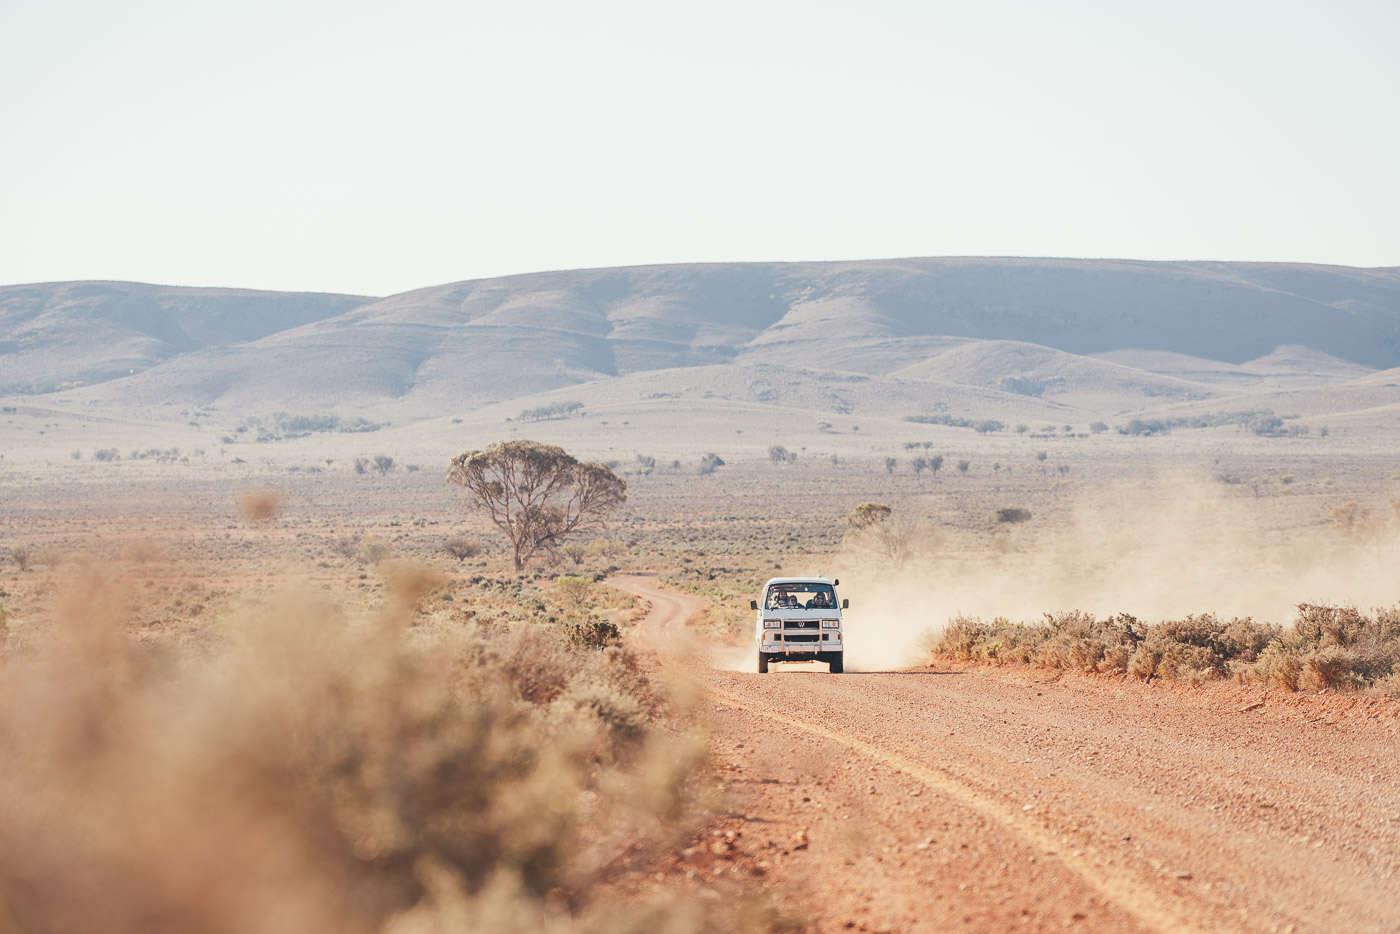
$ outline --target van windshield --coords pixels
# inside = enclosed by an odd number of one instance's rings
[[[833,586],[829,584],[813,582],[809,583],[797,582],[775,585],[769,588],[764,605],[765,609],[816,609],[835,608],[836,604]]]

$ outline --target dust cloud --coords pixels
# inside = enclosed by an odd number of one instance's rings
[[[0,644],[0,836],[0,931],[96,931],[131,934],[244,931],[355,934],[456,930],[611,931],[607,873],[623,852],[654,852],[690,835],[697,810],[687,780],[705,753],[701,739],[647,730],[651,691],[619,653],[573,651],[541,626],[480,628],[419,616],[413,603],[441,580],[430,570],[399,563],[385,573],[392,594],[382,613],[346,614],[310,590],[251,602],[228,617],[213,640],[158,639],[136,627],[141,589],[93,564],[77,569],[61,595],[55,620],[25,643]],[[645,929],[674,929],[675,917],[698,917],[684,897],[656,885],[657,909],[638,923]],[[739,923],[720,914],[704,931],[731,930]],[[571,916],[544,896],[567,891]]]
[[[840,594],[853,602],[847,616],[848,666],[867,671],[919,662],[919,635],[939,631],[958,615],[1036,622],[1046,613],[1079,610],[1102,616],[1126,612],[1148,623],[1208,613],[1287,624],[1299,603],[1348,604],[1364,608],[1393,605],[1400,597],[1400,530],[1389,506],[1374,512],[1370,524],[1343,529],[1314,511],[1288,522],[1262,509],[1257,499],[1223,496],[1219,488],[1180,479],[1105,487],[1081,497],[1063,526],[1039,527],[1039,519],[998,532],[990,547],[985,539],[966,546],[928,527],[919,551],[897,572],[878,554],[853,548],[841,553],[835,569],[845,584]]]

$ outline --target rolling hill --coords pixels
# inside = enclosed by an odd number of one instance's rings
[[[88,282],[0,287],[0,392],[116,411],[207,408],[229,413],[292,411],[372,412],[409,422],[646,373],[648,384],[729,386],[758,404],[897,414],[974,400],[979,410],[1076,419],[1188,404],[1219,407],[1237,396],[1319,394],[1317,405],[1380,406],[1400,401],[1392,380],[1376,381],[1369,374],[1400,366],[1400,270],[1283,264],[1027,259],[947,258],[825,263],[676,265],[542,273],[441,285],[382,298]]]

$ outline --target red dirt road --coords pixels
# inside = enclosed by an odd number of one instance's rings
[[[1386,700],[1270,695],[1253,710],[1263,690],[1124,682],[1027,668],[948,668],[829,675],[822,666],[776,668],[768,676],[709,667],[683,630],[703,600],[659,588],[653,578],[622,575],[611,582],[651,601],[645,632],[662,657],[679,658],[703,686],[731,809],[721,826],[734,832],[734,866],[761,878],[775,899],[818,931],[1066,930],[1119,931],[1400,931],[1400,706]]]

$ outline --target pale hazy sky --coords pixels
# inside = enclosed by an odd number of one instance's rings
[[[0,0],[0,283],[92,278],[380,294],[468,278],[561,268],[670,262],[1002,255],[1306,261],[1365,266],[1400,266],[1400,2],[914,2],[496,3],[138,0]]]

